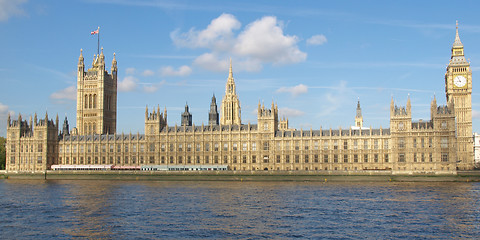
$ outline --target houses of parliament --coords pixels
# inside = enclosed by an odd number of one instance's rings
[[[196,125],[192,123],[192,118],[187,105],[181,117],[181,125],[168,126],[166,109],[145,108],[145,134],[120,134],[116,132],[117,111],[117,62],[114,54],[110,70],[106,70],[104,51],[94,57],[91,69],[85,69],[84,57],[80,51],[77,72],[77,106],[76,127],[70,130],[67,117],[61,126],[58,117],[54,120],[47,114],[40,117],[36,114],[27,120],[20,114],[16,117],[8,116],[7,131],[7,172],[44,172],[48,170],[80,170],[119,169],[148,171],[171,170],[202,170],[255,171],[315,171],[321,173],[350,173],[372,171],[381,171],[393,174],[456,174],[458,170],[474,169],[472,126],[472,70],[464,55],[464,47],[460,39],[457,26],[456,33],[451,52],[451,57],[445,73],[445,85],[446,105],[438,106],[435,97],[430,104],[430,120],[412,121],[410,98],[402,105],[390,99],[390,128],[365,128],[359,101],[354,113],[355,126],[336,129],[300,130],[289,128],[287,119],[278,117],[278,106],[273,103],[269,106],[258,105],[257,124],[243,123],[241,117],[241,106],[232,69],[231,61],[223,99],[219,109],[214,95],[210,101],[208,124]]]

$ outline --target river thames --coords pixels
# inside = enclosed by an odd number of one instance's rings
[[[278,182],[188,182],[130,181],[8,180],[0,180],[0,211],[2,218],[0,225],[2,239],[62,239],[81,238],[104,239],[183,239],[187,238],[210,239],[283,239],[290,238],[365,239],[471,239],[480,237],[480,183],[340,183]]]

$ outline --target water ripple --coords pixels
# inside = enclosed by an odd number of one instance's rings
[[[3,239],[69,239],[73,238],[118,239],[272,239],[324,239],[428,239],[475,238],[480,235],[480,183],[290,183],[262,182],[154,182],[102,181],[78,181],[56,180],[38,181],[0,180],[0,192],[4,193],[0,200],[0,213],[3,217],[0,226]]]

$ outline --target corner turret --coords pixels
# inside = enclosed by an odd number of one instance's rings
[[[187,103],[185,106],[185,111],[181,116],[181,125],[184,126],[192,126],[192,115],[189,111],[189,108]]]
[[[356,111],[355,122],[355,127],[360,128],[358,129],[362,129],[363,127],[363,120],[362,113],[360,105],[360,103],[359,99],[358,99]]]
[[[215,94],[213,94],[212,99],[210,106],[209,117],[209,125],[218,125],[219,123],[219,114],[217,110],[217,107]]]

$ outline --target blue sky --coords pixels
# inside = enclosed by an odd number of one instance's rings
[[[480,69],[480,21],[477,1],[462,1],[462,6],[455,6],[453,1],[302,1],[214,1],[106,0],[54,1],[0,0],[0,135],[5,137],[7,113],[29,116],[36,112],[42,117],[47,110],[52,119],[57,112],[61,120],[67,115],[72,129],[76,124],[76,67],[81,48],[88,68],[97,50],[97,38],[89,33],[100,26],[100,45],[104,47],[108,71],[115,51],[119,73],[117,132],[144,133],[144,118],[145,106],[167,108],[169,125],[180,124],[180,116],[187,101],[196,126],[208,122],[208,112],[212,94],[217,95],[217,103],[220,107],[228,74],[228,61],[232,57],[234,76],[242,109],[242,123],[256,123],[256,108],[259,101],[270,107],[272,100],[278,104],[280,115],[289,117],[290,127],[308,129],[348,127],[354,124],[356,104],[360,98],[365,126],[389,128],[389,106],[392,95],[397,105],[405,105],[409,94],[412,102],[412,115],[415,120],[430,118],[430,102],[435,94],[439,104],[445,104],[444,76],[455,34],[455,21],[459,20],[459,33],[473,71],[473,131],[480,131],[480,96],[475,83]]]

